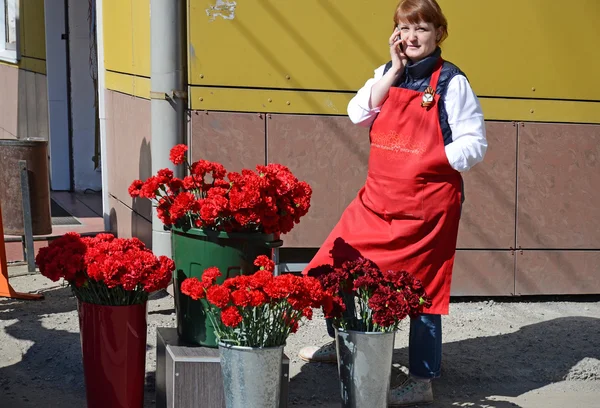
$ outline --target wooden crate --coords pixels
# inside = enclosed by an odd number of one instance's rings
[[[156,408],[196,408],[200,407],[215,408],[225,408],[225,401],[219,355],[218,349],[185,345],[178,339],[176,328],[157,328],[156,386]],[[280,408],[287,408],[288,404],[289,370],[289,359],[285,354],[283,358]]]

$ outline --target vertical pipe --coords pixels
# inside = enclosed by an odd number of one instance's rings
[[[152,172],[156,173],[161,168],[171,168],[179,177],[174,166],[169,160],[169,150],[177,144],[183,143],[184,125],[185,100],[173,96],[173,91],[184,91],[184,49],[183,36],[186,25],[183,17],[185,0],[151,0],[150,4],[151,24],[151,146]],[[152,210],[152,249],[158,255],[171,256],[171,244],[170,233],[164,230],[162,222],[157,217],[156,208]],[[169,95],[164,98],[158,97],[162,95]]]
[[[110,225],[108,176],[107,157],[106,113],[105,104],[105,73],[104,50],[103,23],[103,0],[96,0],[96,26],[97,48],[98,84],[98,109],[100,137],[100,147],[102,190],[102,202],[103,212],[104,230],[109,231],[111,227]]]

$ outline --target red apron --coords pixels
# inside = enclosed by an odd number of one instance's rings
[[[450,166],[445,151],[438,110],[439,96],[434,91],[433,104],[423,107],[424,93],[392,86],[388,96],[371,128],[370,137],[370,153],[367,179],[365,185],[341,216],[340,220],[303,273],[316,266],[333,262],[330,252],[339,237],[363,256],[372,260],[382,269],[406,270],[421,279],[432,301],[432,306],[424,312],[435,314],[448,314],[451,280],[459,224],[462,180],[460,174]],[[436,89],[443,61],[439,60],[430,81],[430,87]]]

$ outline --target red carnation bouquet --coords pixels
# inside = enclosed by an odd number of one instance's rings
[[[240,346],[253,347],[271,347],[284,345],[289,335],[297,331],[302,318],[312,319],[312,308],[322,307],[326,303],[331,304],[331,297],[323,291],[318,279],[310,277],[300,277],[289,274],[273,276],[274,264],[268,257],[261,255],[253,263],[260,268],[255,274],[236,276],[225,280],[222,285],[216,284],[216,280],[221,274],[218,268],[212,267],[205,270],[201,279],[189,278],[182,281],[181,292],[195,300],[206,299],[205,309],[215,328],[215,332],[220,341]]]
[[[77,298],[82,301],[101,305],[120,306],[144,303],[150,293],[166,288],[171,281],[174,264],[172,260],[164,256],[156,257],[138,238],[124,239],[115,237],[111,234],[99,234],[94,237],[82,237],[76,233],[69,233],[55,240],[47,247],[40,249],[36,261],[41,273],[53,281],[58,281],[61,277],[68,282]]]
[[[157,207],[157,214],[167,228],[174,226],[179,228],[188,229],[192,227],[230,232],[253,232],[285,234],[291,230],[309,210],[312,190],[306,182],[298,180],[287,167],[279,164],[260,165],[256,167],[256,171],[245,169],[240,173],[232,172],[228,173],[221,164],[202,160],[189,164],[186,158],[187,146],[178,144],[170,151],[170,160],[176,165],[185,165],[189,173],[182,179],[176,178],[171,170],[163,169],[145,181],[136,180],[128,187],[131,197],[140,197],[154,200]]]
[[[336,326],[344,330],[354,330],[368,332],[392,332],[398,330],[399,323],[408,316],[414,317],[423,312],[423,307],[431,307],[431,302],[424,289],[421,282],[408,272],[391,270],[385,271],[380,270],[373,262],[363,257],[342,262],[339,267],[328,265],[319,266],[310,270],[308,276],[314,277],[320,281],[324,291],[332,298],[333,303],[323,308],[326,318],[332,318]]]

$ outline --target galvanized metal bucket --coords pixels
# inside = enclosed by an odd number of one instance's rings
[[[280,400],[280,388],[283,353],[284,346],[265,348],[257,348],[234,346],[219,342],[220,358],[222,370],[226,408],[247,408],[251,407],[270,408],[278,408]]]
[[[387,408],[392,364],[392,358],[394,347],[395,333],[344,331],[336,328],[336,345],[338,361],[338,371],[340,379],[342,408]]]

